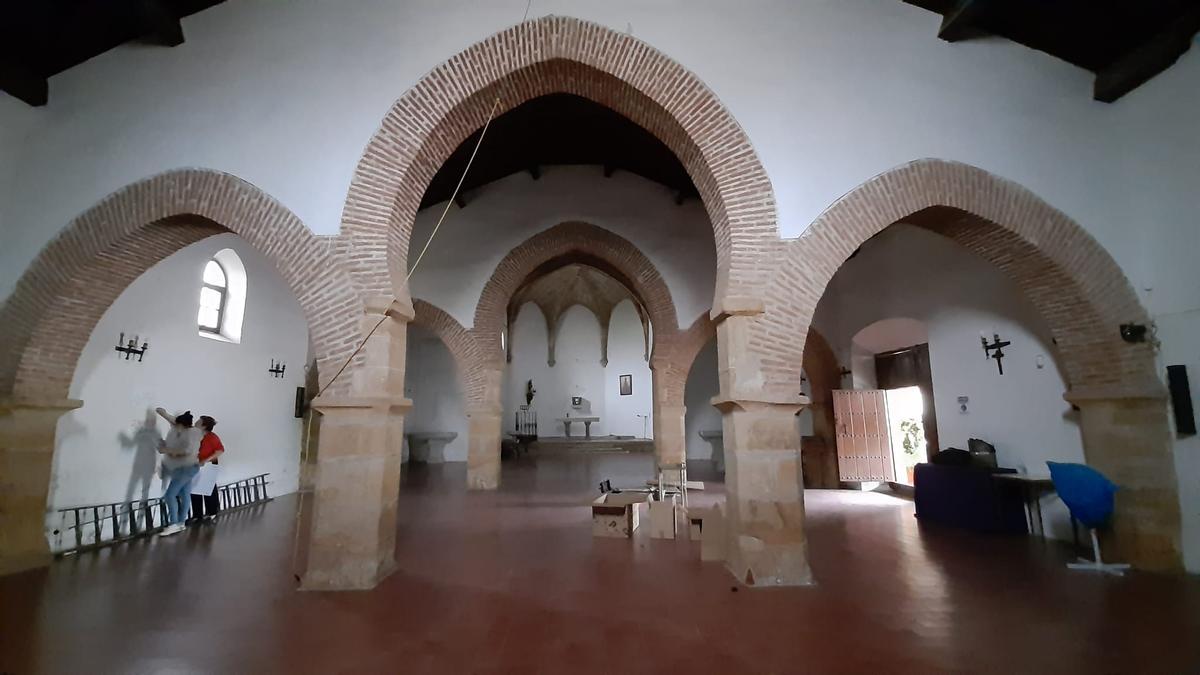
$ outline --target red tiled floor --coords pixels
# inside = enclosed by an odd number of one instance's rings
[[[810,491],[807,496],[815,588],[741,589],[719,565],[698,562],[698,545],[680,541],[592,539],[586,505],[602,477],[624,485],[647,476],[652,460],[636,454],[506,463],[503,489],[496,494],[465,493],[461,466],[432,467],[407,473],[401,496],[397,572],[372,592],[297,593],[291,563],[297,497],[283,497],[262,508],[230,514],[214,527],[61,560],[46,570],[0,578],[0,673],[163,672],[638,673],[642,672],[719,673],[941,672],[1176,673],[1200,671],[1200,580],[1137,574],[1120,580],[1066,571],[1066,548],[1030,540],[918,527],[909,502],[873,493]]]

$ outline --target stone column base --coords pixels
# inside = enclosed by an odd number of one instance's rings
[[[738,580],[750,586],[794,586],[814,583],[807,554],[803,487],[798,427],[794,416],[805,403],[743,400],[717,400],[713,403],[722,411],[725,440],[727,501],[727,566]]]
[[[467,481],[469,490],[497,490],[500,484],[501,468],[502,412],[498,409],[469,409],[468,414],[469,427]]]
[[[314,497],[305,568],[301,575],[301,590],[363,590],[373,588],[395,568],[396,516],[400,474],[403,413],[411,404],[409,400],[380,397],[314,401],[313,408],[322,415],[320,443],[314,489]]]
[[[1105,561],[1127,562],[1139,569],[1166,572],[1182,572],[1181,515],[1166,399],[1158,397],[1131,398],[1093,397],[1068,394],[1067,399],[1080,408],[1080,427],[1087,463],[1100,471],[1119,486],[1111,528],[1100,535]]]
[[[46,565],[52,559],[45,531],[49,488],[51,479],[57,422],[63,414],[81,406],[83,402],[75,400],[0,400],[0,576]]]

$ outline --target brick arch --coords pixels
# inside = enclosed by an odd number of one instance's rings
[[[475,312],[472,332],[486,358],[502,368],[504,358],[499,336],[506,326],[508,304],[521,285],[539,272],[576,262],[594,266],[609,274],[626,286],[642,305],[649,316],[654,333],[654,352],[658,353],[660,343],[669,342],[678,330],[675,307],[666,283],[651,261],[629,241],[601,227],[581,222],[569,222],[557,225],[533,236],[513,249],[502,259],[485,285]]]
[[[806,339],[802,367],[809,381],[811,404],[828,407],[831,416],[832,390],[841,388],[841,368],[834,351],[822,334],[814,328],[810,326]]]
[[[687,330],[680,331],[665,345],[661,356],[653,360],[652,365],[656,378],[661,378],[661,388],[662,404],[669,406],[684,406],[686,385],[696,359],[705,346],[716,337],[716,325],[707,313],[699,316]]]
[[[814,328],[810,326],[806,339],[802,367],[808,378],[812,419],[812,436],[802,439],[802,459],[805,487],[826,488],[838,488],[839,477],[836,441],[836,424],[833,411],[832,390],[841,388],[841,367],[833,350],[824,336]]]
[[[718,266],[714,306],[752,296],[767,277],[754,260],[763,249],[777,245],[775,200],[770,181],[745,133],[712,91],[690,71],[640,40],[593,23],[565,17],[548,17],[521,23],[477,43],[437,66],[394,104],[364,152],[351,183],[342,218],[342,245],[351,250],[356,279],[367,294],[408,296],[405,277],[412,225],[424,191],[438,169],[462,141],[482,126],[498,97],[500,114],[538,96],[554,93],[572,93],[610,108],[650,131],[676,154],[698,188],[714,229]]]
[[[464,398],[468,405],[478,405],[484,403],[487,389],[486,361],[474,336],[451,316],[440,308],[424,300],[413,299],[414,316],[413,324],[424,328],[438,337],[446,346],[454,358],[463,387]]]
[[[1088,397],[1160,397],[1163,391],[1154,370],[1152,345],[1123,343],[1118,326],[1129,322],[1149,324],[1149,318],[1123,273],[1108,253],[1078,224],[1020,185],[967,164],[926,158],[893,169],[858,186],[825,211],[798,240],[790,242],[764,296],[765,313],[751,329],[750,344],[771,360],[762,366],[766,389],[783,395],[796,390],[798,371],[788,365],[801,361],[805,340],[817,303],[839,266],[866,240],[894,222],[906,222],[939,232],[996,265],[1013,279],[1040,312],[1055,338],[1072,395]]]
[[[153,176],[116,191],[70,222],[41,252],[25,272],[0,310],[0,397],[67,399],[78,359],[97,321],[126,287],[152,265],[189,244],[222,232],[236,233],[273,262],[294,293],[306,317],[322,383],[335,372],[356,348],[363,307],[350,284],[350,277],[329,254],[326,248],[294,214],[254,185],[226,173],[204,169],[181,169]],[[350,368],[334,389],[348,388]]]

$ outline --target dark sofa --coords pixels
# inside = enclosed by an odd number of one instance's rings
[[[917,518],[924,522],[951,526],[980,532],[1022,534],[1027,532],[1024,504],[1019,486],[1015,482],[992,480],[995,473],[1015,473],[1014,469],[1003,469],[972,466],[949,466],[923,463],[916,465],[914,473],[914,498]]]

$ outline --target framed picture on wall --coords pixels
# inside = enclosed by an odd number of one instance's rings
[[[632,376],[628,374],[624,375],[620,375],[619,380],[620,396],[627,396],[632,394]]]

